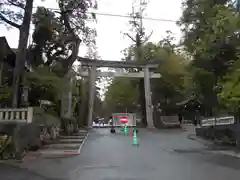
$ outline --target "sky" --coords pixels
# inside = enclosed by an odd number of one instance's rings
[[[127,18],[106,16],[101,15],[97,15],[97,23],[93,25],[95,26],[98,34],[96,41],[97,41],[98,54],[102,60],[120,60],[123,56],[121,51],[126,48],[132,43],[130,39],[122,34],[128,32],[129,32],[130,27],[128,24],[129,19]],[[156,19],[179,20],[182,12],[181,9],[181,4],[182,0],[169,0],[165,1],[159,0],[149,0],[147,8],[144,14],[144,17],[148,17]],[[156,42],[160,41],[166,35],[166,31],[170,29],[177,40],[180,40],[181,35],[180,28],[173,22],[158,21],[148,20],[143,20],[143,25],[146,29],[146,33],[149,34],[153,31],[153,33],[149,41]],[[98,8],[97,12],[102,13],[125,15],[128,15],[132,10],[132,4],[133,0],[98,0]],[[0,36],[5,36],[11,48],[16,48],[18,44],[18,38],[19,34],[18,30],[13,28],[9,30],[4,25],[0,24]],[[56,0],[34,0],[35,6],[44,6],[50,8],[58,8]],[[82,44],[79,50],[79,56],[84,56],[86,52],[86,48]],[[31,27],[31,35],[33,27]]]
[[[123,35],[124,32],[129,32],[130,27],[128,24],[128,18],[116,17],[97,15],[97,22],[95,25],[98,34],[97,41],[98,52],[101,59],[106,60],[120,60],[122,56],[121,50],[129,46],[131,42],[129,38]],[[156,0],[150,0],[145,13],[145,17],[150,17],[156,19],[161,19],[178,20],[181,15],[181,0],[170,0],[166,1]],[[146,29],[147,35],[153,30],[153,35],[151,36],[150,41],[157,42],[162,39],[165,35],[166,30],[171,30],[178,40],[180,37],[180,30],[178,26],[173,22],[169,22],[148,20],[144,20],[143,24]],[[128,15],[132,10],[132,4],[133,0],[98,0],[98,8],[97,12],[104,13],[113,14]],[[0,35],[6,37],[9,44],[11,48],[16,48],[18,43],[18,37],[19,35],[18,30],[13,28],[9,30],[3,25],[1,23],[0,28]],[[39,0],[35,0],[35,6],[40,5],[51,8],[58,8],[56,0],[47,0],[43,1]],[[86,47],[80,47],[79,55],[84,56],[86,52]]]

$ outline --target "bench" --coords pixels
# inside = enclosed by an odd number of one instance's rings
[[[180,128],[181,126],[179,121],[178,116],[174,115],[170,116],[165,116],[161,115],[159,118],[158,122],[162,129],[163,128]]]
[[[0,124],[2,124],[23,123],[27,124],[32,123],[33,117],[33,107],[30,107],[26,108],[1,108],[0,111]]]

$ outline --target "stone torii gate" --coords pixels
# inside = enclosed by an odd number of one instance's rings
[[[78,60],[81,64],[82,67],[89,67],[87,71],[80,71],[79,75],[83,77],[85,77],[89,76],[89,81],[90,86],[89,95],[89,102],[88,123],[88,127],[91,128],[92,124],[93,114],[94,100],[96,87],[95,84],[96,78],[100,76],[104,77],[110,77],[108,76],[115,77],[137,78],[144,78],[145,97],[146,109],[146,113],[147,123],[149,128],[153,128],[154,127],[153,118],[153,112],[151,95],[150,80],[152,78],[160,78],[161,74],[157,73],[154,73],[150,72],[150,69],[156,69],[159,65],[155,63],[150,64],[142,63],[131,61],[132,62],[120,61],[114,61],[98,60],[94,60],[86,58],[79,57]],[[144,71],[134,73],[114,72],[98,72],[96,69],[100,67],[121,68],[142,68]]]

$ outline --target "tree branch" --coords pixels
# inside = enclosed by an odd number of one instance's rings
[[[64,5],[62,1],[59,2],[59,6],[61,13],[61,17],[63,21],[64,25],[71,34],[76,37],[76,33],[75,35],[73,28],[71,26],[69,20],[70,22],[68,14],[67,14],[65,10],[64,12]]]
[[[1,14],[0,15],[0,20],[1,20],[10,25],[16,28],[20,29],[21,26],[20,25],[9,20]]]
[[[23,9],[24,9],[24,4],[20,2],[14,2],[11,0],[6,0],[9,2],[5,4],[10,5]]]
[[[134,42],[135,42],[137,41],[128,34],[129,33],[125,33],[123,34],[127,36]]]
[[[143,43],[146,43],[152,35],[153,34],[153,30],[148,37],[146,37]]]

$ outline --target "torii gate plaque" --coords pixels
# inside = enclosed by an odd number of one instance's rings
[[[147,123],[149,128],[153,128],[154,127],[153,118],[153,112],[151,96],[150,79],[153,78],[159,78],[162,76],[158,73],[152,73],[148,70],[152,69],[156,69],[158,66],[158,64],[144,64],[136,62],[130,61],[132,62],[120,61],[114,61],[96,60],[92,60],[87,58],[83,58],[79,57],[78,59],[81,63],[82,66],[86,66],[90,67],[88,71],[84,71],[79,73],[80,76],[89,76],[90,82],[89,81],[90,86],[89,97],[89,102],[88,123],[88,127],[91,128],[92,126],[93,112],[95,89],[96,91],[95,82],[97,77],[100,76],[126,77],[131,78],[144,78],[145,97],[146,109],[146,113]],[[125,68],[141,68],[145,71],[142,72],[134,73],[108,72],[97,72],[97,67]]]

